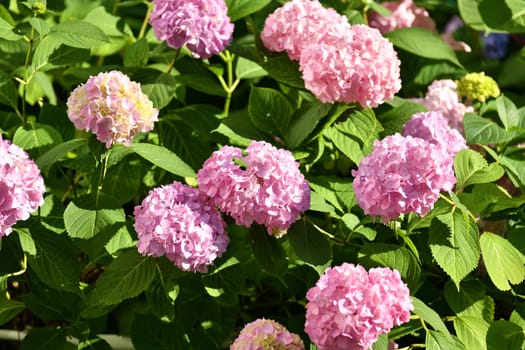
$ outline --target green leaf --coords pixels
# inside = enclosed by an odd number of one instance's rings
[[[304,89],[304,83],[299,67],[298,63],[289,59],[287,55],[283,53],[284,54],[273,55],[264,60],[260,64],[269,74],[269,75],[275,79],[279,82],[297,88]]]
[[[166,350],[189,349],[191,348],[187,341],[183,338],[182,333],[174,323],[166,323],[151,315],[141,314],[137,313],[134,318],[132,326],[131,336],[133,345],[136,350]]]
[[[305,218],[294,223],[288,230],[287,237],[297,257],[316,270],[321,276],[326,269],[330,264],[332,260],[332,250],[329,241]]]
[[[62,141],[60,134],[51,125],[41,124],[30,122],[18,128],[13,137],[13,142],[23,149],[28,150],[49,146],[61,143]]]
[[[463,120],[466,140],[468,144],[482,144],[482,145],[503,143],[511,140],[517,135],[513,132],[509,132],[499,126],[495,123],[487,119],[478,116],[472,113],[466,113]]]
[[[175,91],[177,83],[175,79],[172,75],[152,69],[144,69],[137,72],[133,75],[133,79],[141,83],[141,89],[151,100],[155,108],[161,109],[167,106],[175,96]]]
[[[442,60],[446,60],[459,66],[462,66],[454,52],[448,44],[436,34],[427,29],[416,27],[411,27],[409,28],[401,28],[386,34],[385,37],[387,38],[397,47],[419,56],[431,59]]]
[[[233,23],[234,22],[242,18],[247,16],[260,10],[270,3],[272,0],[260,0],[256,1],[250,0],[226,0],[227,7],[228,11],[228,15]]]
[[[220,266],[219,266],[210,273],[203,277],[202,282],[207,293],[217,301],[220,305],[228,307],[229,306],[234,306],[239,304],[238,293],[239,290],[243,290],[244,286],[244,275],[239,260],[233,256]]]
[[[123,204],[133,199],[138,193],[141,187],[144,170],[140,163],[136,160],[136,156],[132,157],[127,157],[108,169],[107,170],[102,189],[102,191],[116,199],[119,203]]]
[[[24,36],[15,32],[15,29],[11,24],[4,20],[4,19],[0,18],[0,38],[5,39],[3,40],[15,41],[22,40]]]
[[[464,192],[459,194],[460,201],[475,215],[485,215],[512,208],[518,207],[525,203],[525,196],[521,195],[522,196],[513,197],[502,187],[492,183],[487,184],[480,184],[474,185],[470,193]]]
[[[454,167],[457,180],[456,189],[462,189],[469,185],[473,184],[486,183],[496,181],[504,175],[504,169],[496,163],[492,163],[489,165],[484,157],[480,153],[470,149],[465,149],[457,153],[454,162]]]
[[[437,216],[431,223],[428,242],[433,256],[438,264],[452,279],[459,290],[459,282],[478,265],[480,254],[477,225],[464,213],[461,210],[457,209],[453,212]]]
[[[73,139],[59,144],[40,156],[40,157],[36,159],[36,163],[40,169],[44,174],[48,175],[49,171],[53,164],[58,161],[68,153],[72,151],[77,148],[86,144],[86,139]]]
[[[426,111],[427,109],[421,105],[417,103],[407,101],[377,116],[377,119],[384,129],[381,133],[382,138],[383,137],[397,133],[403,133],[403,126],[406,122],[410,120],[413,114]]]
[[[165,281],[161,278],[154,282],[146,292],[146,299],[152,312],[160,319],[171,322],[175,316],[175,308],[174,303],[179,293],[179,285],[171,280]]]
[[[0,326],[5,324],[10,321],[26,308],[24,303],[19,301],[9,300],[0,300]]]
[[[329,104],[324,104],[319,101],[315,101],[311,103],[305,103],[300,109],[295,112],[289,127],[284,136],[286,142],[290,149],[293,149],[299,146],[311,133],[316,127],[319,121],[327,115],[332,106]]]
[[[450,339],[450,334],[446,326],[442,320],[439,314],[424,303],[424,302],[413,296],[411,296],[414,308],[413,313],[417,315],[423,319],[427,323],[432,326],[435,330],[443,334],[445,339]]]
[[[175,175],[186,177],[194,178],[196,175],[195,171],[175,154],[164,147],[146,143],[134,143],[129,148],[139,155],[153,164]]]
[[[269,74],[259,65],[255,62],[250,60],[243,57],[239,57],[236,64],[235,69],[235,76],[239,79],[250,79],[263,77]]]
[[[39,34],[42,37],[46,36],[49,32],[50,31],[50,27],[48,23],[43,19],[41,18],[34,17],[29,19],[29,22],[31,25]]]
[[[103,31],[98,27],[85,21],[77,20],[72,20],[59,23],[51,28],[49,35],[59,39],[64,44],[72,47],[89,49],[101,45],[108,43],[109,39]]]
[[[274,236],[271,236],[267,233],[266,228],[260,225],[254,224],[250,230],[250,242],[253,254],[259,266],[267,272],[278,278],[282,277],[287,268],[286,254],[280,244]]]
[[[68,204],[64,213],[64,223],[69,236],[75,238],[87,240],[96,236],[106,229],[117,223],[121,223],[125,222],[125,216],[124,211],[116,200],[103,193],[94,193],[77,198]]]
[[[147,289],[156,276],[156,269],[154,260],[150,257],[145,257],[139,254],[136,249],[132,249],[125,252],[115,259],[101,275],[92,296],[97,299],[97,304],[102,305],[109,305],[118,304],[124,300],[138,295]]]
[[[421,273],[421,267],[416,258],[407,248],[397,245],[381,243],[366,243],[360,250],[358,254],[358,259],[359,263],[367,268],[376,267],[389,267],[398,270],[400,274],[411,290],[415,290],[419,286],[419,282]]]
[[[146,38],[141,38],[132,44],[128,46],[128,47],[124,53],[123,60],[124,67],[142,67],[146,65],[148,60],[149,54],[149,46]]]
[[[101,338],[96,337],[80,342],[79,342],[77,350],[112,350],[113,348],[110,344]]]
[[[456,317],[453,322],[454,328],[456,331],[458,337],[462,342],[465,345],[466,349],[472,349],[487,350],[487,344],[486,340],[487,334],[490,324],[487,320],[473,316],[465,316],[461,315]]]
[[[31,64],[31,68],[33,72],[38,71],[44,68],[49,62],[50,56],[62,45],[62,41],[58,37],[54,36],[46,36],[39,42],[36,48]]]
[[[525,256],[520,253],[513,245],[504,238],[498,235],[489,232],[485,232],[480,236],[481,251],[486,268],[490,278],[496,287],[501,290],[506,291],[511,289],[510,284],[520,284],[525,278]]]
[[[342,132],[334,127],[330,127],[324,131],[324,136],[333,143],[335,147],[339,150],[355,164],[359,164],[362,159],[365,155],[364,154],[360,143],[356,137]]]
[[[496,321],[491,324],[489,329],[487,333],[487,349],[494,349],[517,350],[521,350],[524,340],[524,332],[522,327],[506,320],[501,319]]]
[[[520,326],[525,329],[525,304],[522,303],[513,311],[509,319],[509,321],[510,321]]]
[[[248,113],[253,124],[260,130],[267,133],[283,137],[287,130],[293,113],[293,109],[289,102],[281,93],[274,89],[258,87],[252,86],[250,93],[248,104]]]
[[[35,328],[27,334],[27,335],[23,340],[20,345],[20,350],[52,350],[63,349],[66,342],[67,328],[63,328],[59,326],[51,327]]]
[[[3,71],[0,71],[0,103],[16,109],[18,104],[18,95],[16,87],[11,76]]]
[[[426,334],[426,338],[425,342],[426,350],[448,350],[452,349],[457,350],[466,350],[466,349],[463,343],[455,337],[450,336],[446,336],[442,333],[430,330]]]
[[[513,102],[503,94],[496,99],[498,115],[505,129],[505,130],[509,131],[512,127],[519,126],[520,120],[520,116],[517,108]]]
[[[322,176],[317,177],[309,177],[308,180],[311,188],[327,201],[340,211],[343,212],[349,211],[356,204],[355,199],[352,182],[351,180],[334,177]]]
[[[491,323],[494,319],[495,303],[491,296],[486,295],[484,284],[477,280],[466,280],[461,282],[459,290],[450,282],[445,285],[444,291],[444,295],[447,302],[456,315],[461,316],[469,316],[484,320]]]

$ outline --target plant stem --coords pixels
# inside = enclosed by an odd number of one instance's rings
[[[152,7],[150,6],[149,5],[143,22],[140,29],[137,39],[138,40],[144,37],[148,23],[149,23],[149,19],[152,11]]]
[[[233,62],[235,58],[235,55],[231,53],[227,50],[223,51],[219,55],[226,64],[226,82],[223,77],[218,75],[218,78],[221,85],[226,93],[226,98],[223,111],[223,115],[226,117],[229,113],[232,95],[234,91],[238,85],[240,81],[240,79],[233,80]]]

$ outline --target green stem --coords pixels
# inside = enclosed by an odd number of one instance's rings
[[[174,66],[181,51],[181,48],[180,48],[176,50],[175,56],[171,62],[168,67],[167,73],[169,74],[174,67]]]
[[[143,38],[145,34],[147,26],[148,26],[150,16],[152,11],[152,7],[150,6],[149,5],[144,19],[144,20],[142,24],[138,35],[137,40]]]
[[[31,59],[31,54],[33,49],[34,37],[35,30],[32,26],[31,30],[30,35],[28,42],[28,49],[26,55],[24,66],[24,79],[22,83],[22,120],[25,125],[27,122],[27,111],[26,102],[27,86],[33,76],[29,77],[29,67]]]
[[[222,76],[218,76],[219,81],[221,85],[226,93],[226,97],[223,111],[223,115],[228,115],[230,107],[232,95],[235,90],[240,82],[240,79],[233,80],[233,62],[235,58],[235,55],[231,53],[227,49],[223,52],[219,53],[219,55],[226,65],[226,82]]]

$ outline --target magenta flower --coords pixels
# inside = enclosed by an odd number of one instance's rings
[[[354,25],[342,37],[333,37],[327,36],[322,39],[303,48],[300,59],[300,67],[306,88],[312,92],[320,101],[331,103],[336,102],[353,103],[357,102],[364,108],[377,106],[385,101],[390,100],[401,89],[400,70],[400,62],[392,44],[380,34],[379,30],[362,25]]]
[[[323,40],[327,37],[340,38],[351,28],[346,18],[330,8],[325,8],[316,0],[292,0],[276,10],[267,17],[261,35],[261,39],[266,48],[272,51],[280,52],[286,51],[291,60],[299,60],[304,47]]]
[[[396,134],[379,141],[375,141],[372,153],[362,159],[357,170],[351,171],[354,178],[353,186],[357,202],[367,215],[380,216],[382,221],[386,222],[396,218],[400,215],[412,212],[423,216],[432,209],[439,196],[441,190],[449,190],[456,182],[453,172],[444,167],[450,156],[439,147],[423,139],[410,136],[403,136]]]
[[[0,238],[12,232],[12,227],[17,221],[28,219],[31,213],[44,203],[43,195],[45,192],[45,185],[39,169],[26,152],[16,145],[12,144],[9,140],[3,140],[0,134]]]
[[[463,133],[463,118],[465,113],[474,111],[473,107],[464,105],[460,100],[457,91],[457,86],[455,81],[448,79],[436,80],[427,88],[426,96],[422,99],[414,99],[414,101],[421,104],[431,111],[441,112],[448,122],[449,126]]]
[[[176,49],[186,46],[196,58],[208,58],[224,50],[231,43],[234,26],[227,15],[227,8],[224,0],[153,0],[154,7],[150,18],[150,22],[156,37],[160,40],[166,41],[168,45]]]
[[[239,335],[230,346],[230,350],[304,350],[304,344],[300,337],[297,334],[291,333],[282,325],[275,321],[262,318],[247,324],[245,326],[241,331]]]
[[[138,251],[143,255],[158,257],[165,255],[176,266],[185,271],[200,272],[207,272],[207,267],[225,252],[229,239],[225,231],[226,225],[220,214],[206,196],[198,189],[175,182],[169,185],[156,188],[152,190],[139,206],[134,208],[135,222],[134,226],[138,236]]]
[[[154,122],[157,121],[158,111],[149,99],[141,90],[140,84],[132,81],[124,73],[117,71],[110,71],[101,73],[88,79],[86,83],[79,86],[73,90],[67,101],[68,116],[78,130],[92,131],[102,143],[109,149],[114,142],[129,146],[134,136],[141,132],[152,131]]]
[[[368,273],[362,266],[344,263],[342,265],[327,269],[314,286],[306,294],[307,300],[305,330],[314,344],[321,350],[368,350],[381,334],[388,333],[392,328],[408,321],[413,307],[408,287],[403,282],[398,271],[387,268],[372,268]]]
[[[226,146],[213,153],[198,172],[197,177],[199,187],[221,210],[232,216],[237,224],[248,227],[254,222],[265,225],[269,234],[278,236],[283,235],[301,213],[309,208],[310,192],[308,183],[298,169],[299,165],[289,151],[277,148],[265,142],[252,141],[246,150],[246,155],[238,148]]]

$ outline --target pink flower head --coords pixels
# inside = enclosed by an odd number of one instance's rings
[[[420,138],[396,134],[379,141],[375,141],[372,153],[362,159],[357,170],[351,171],[354,178],[353,186],[357,202],[367,215],[378,216],[385,222],[396,218],[401,214],[413,212],[423,216],[431,209],[439,197],[439,192],[443,189],[449,190],[455,183],[455,178],[453,172],[449,171],[444,165],[450,156],[444,153],[440,147]]]
[[[198,189],[175,182],[170,185],[159,187],[151,191],[141,204],[134,209],[135,221],[134,227],[138,235],[138,250],[141,254],[156,257],[165,256],[183,271],[207,272],[207,268],[213,261],[224,253],[229,242],[225,229],[226,225],[220,214],[206,196]]]
[[[308,183],[298,169],[299,165],[288,150],[278,149],[266,142],[252,141],[246,150],[246,155],[236,147],[226,146],[214,152],[199,171],[197,177],[199,188],[211,198],[212,202],[225,212],[232,216],[237,224],[248,227],[254,222],[265,225],[269,234],[278,236],[284,233],[298,217],[300,213],[309,208],[310,192]]]
[[[337,38],[342,36],[349,30],[350,26],[346,18],[330,8],[325,8],[316,0],[292,0],[276,10],[267,17],[261,35],[261,40],[267,49],[278,52],[286,51],[291,60],[299,60],[304,47],[318,41],[326,41],[327,37]]]
[[[227,8],[224,0],[153,0],[154,7],[150,18],[150,22],[156,37],[160,40],[166,41],[168,45],[176,49],[186,46],[196,58],[208,58],[224,50],[232,40],[234,26],[227,14]]]
[[[428,29],[434,32],[437,32],[436,26],[426,9],[416,6],[412,0],[403,0],[399,1],[390,1],[381,3],[381,5],[391,11],[391,15],[387,16],[383,16],[372,10],[369,15],[369,24],[371,27],[379,29],[382,34],[386,34],[399,28],[418,27]]]
[[[241,331],[239,335],[230,346],[230,350],[304,350],[304,344],[300,337],[297,334],[291,333],[282,325],[275,321],[262,318],[247,324],[245,326]]]
[[[304,47],[300,59],[300,67],[306,88],[312,92],[321,102],[339,102],[352,103],[357,102],[364,107],[375,107],[387,100],[392,99],[395,93],[401,89],[400,70],[400,62],[392,44],[380,34],[379,30],[363,25],[354,25],[344,36],[336,38],[326,37],[330,40],[319,40],[316,44]]]
[[[9,140],[3,140],[0,134],[0,237],[7,235],[12,232],[12,226],[19,220],[24,220],[28,219],[31,213],[44,203],[43,195],[45,192],[45,185],[39,169],[26,152],[16,145],[12,144]]]
[[[97,135],[97,139],[105,144],[108,149],[114,142],[129,146],[134,136],[141,132],[152,131],[154,122],[157,121],[158,111],[149,99],[142,91],[139,83],[131,81],[128,76],[118,71],[110,71],[101,73],[88,79],[86,83],[79,86],[73,90],[67,102],[68,116],[77,129],[90,131]]]
[[[416,100],[419,103],[425,106],[428,110],[433,111],[441,112],[448,122],[449,126],[463,133],[463,117],[466,112],[474,112],[473,107],[464,105],[460,100],[457,91],[457,86],[455,81],[448,79],[436,80],[428,87],[424,98]]]
[[[408,321],[413,307],[408,287],[403,282],[398,271],[387,268],[372,268],[368,273],[362,266],[344,263],[342,265],[327,269],[314,286],[306,294],[307,301],[305,331],[316,346],[321,350],[368,350],[381,334],[388,333],[392,328]]]

